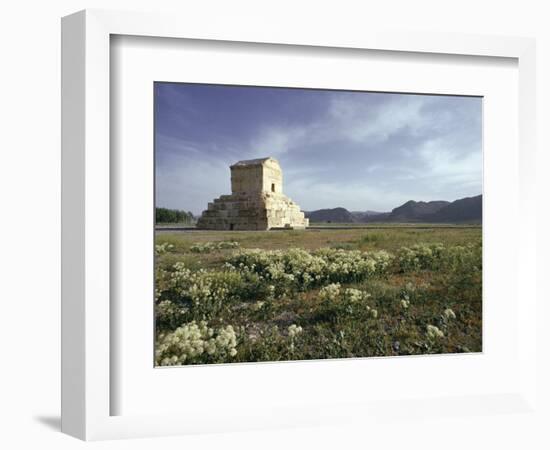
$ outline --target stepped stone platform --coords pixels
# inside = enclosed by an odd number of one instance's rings
[[[224,230],[266,230],[278,228],[302,229],[308,226],[309,221],[304,215],[299,206],[283,193],[283,179],[281,167],[275,158],[268,157],[266,158],[240,161],[230,166],[231,174],[231,194],[223,195],[209,203],[207,208],[197,222],[197,228],[201,229]]]

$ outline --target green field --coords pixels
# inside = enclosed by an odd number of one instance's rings
[[[371,228],[321,229],[298,231],[238,232],[206,231],[156,232],[156,364],[163,365],[315,359],[466,352],[479,352],[482,348],[482,272],[481,227],[401,226],[381,226]]]

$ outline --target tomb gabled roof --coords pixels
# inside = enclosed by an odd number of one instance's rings
[[[265,161],[270,160],[277,161],[273,159],[275,158],[270,157],[267,157],[263,158],[253,159],[247,160],[243,160],[239,161],[229,167],[238,167],[249,166],[262,165]]]

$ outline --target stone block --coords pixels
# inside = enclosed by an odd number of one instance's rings
[[[232,193],[228,195],[223,195],[209,203],[207,208],[197,223],[197,228],[225,230],[267,230],[271,228],[304,228],[309,225],[309,221],[296,203],[283,194],[283,181],[282,170],[279,164],[275,159],[269,157],[260,159],[240,161],[231,166],[231,181]]]

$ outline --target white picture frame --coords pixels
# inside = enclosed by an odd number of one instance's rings
[[[110,39],[112,35],[173,38],[213,41],[295,45],[303,47],[326,47],[334,49],[364,49],[385,51],[512,58],[518,61],[519,91],[519,165],[518,210],[521,215],[517,252],[513,255],[518,271],[517,287],[522,290],[517,319],[519,358],[521,365],[515,390],[485,397],[421,399],[408,405],[412,410],[425,408],[435,401],[442,411],[460,411],[462,415],[498,412],[502,405],[519,413],[536,407],[536,349],[535,235],[529,231],[535,228],[533,184],[532,180],[535,170],[535,44],[533,39],[446,34],[351,30],[344,33],[316,35],[300,30],[281,30],[253,23],[235,28],[229,23],[209,27],[188,17],[176,17],[169,15],[87,10],[63,18],[62,25],[62,294],[62,431],[85,440],[155,436],[201,432],[242,430],[362,419],[380,414],[390,417],[389,406],[379,402],[331,405],[329,410],[306,404],[302,408],[278,406],[271,414],[265,411],[224,420],[223,414],[191,414],[187,411],[171,414],[112,415],[111,397],[114,389],[110,369],[113,357],[110,338],[116,325],[110,319],[111,273],[110,269],[111,245],[110,184],[117,175],[110,170]],[[273,370],[273,366],[262,366],[263,372]]]

